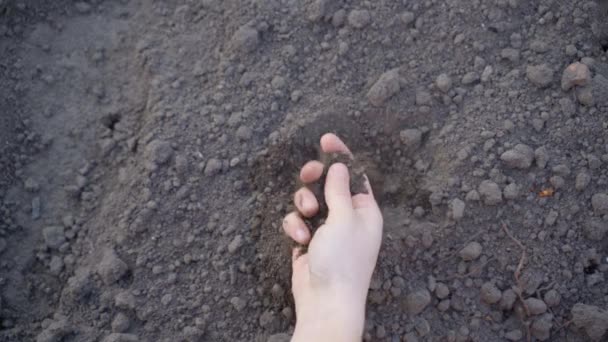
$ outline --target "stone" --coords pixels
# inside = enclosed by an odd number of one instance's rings
[[[598,193],[594,195],[593,194],[591,201],[592,207],[595,213],[601,215],[603,215],[608,214],[608,194],[604,193]]]
[[[575,86],[585,86],[589,84],[591,80],[591,74],[588,66],[584,64],[579,62],[575,62],[567,67],[562,74],[561,85],[563,91],[567,91]]]
[[[496,205],[502,202],[502,193],[499,187],[495,182],[489,180],[485,180],[481,182],[478,188],[478,192],[486,205]]]
[[[400,20],[401,20],[403,24],[408,25],[412,24],[415,20],[415,14],[411,12],[407,11],[404,11],[400,16]]]
[[[406,129],[400,132],[400,138],[403,143],[408,147],[411,148],[416,148],[420,146],[422,141],[422,132],[418,129]]]
[[[36,337],[36,342],[58,342],[62,341],[64,337],[72,333],[73,329],[68,323],[66,319],[62,318],[51,323],[40,333]]]
[[[505,199],[511,200],[515,199],[520,196],[519,195],[520,190],[518,185],[514,183],[510,183],[504,188],[503,193]]]
[[[584,232],[586,237],[591,240],[596,241],[602,241],[604,237],[608,232],[608,222],[601,219],[596,218],[592,218],[587,220],[587,221],[584,225]]]
[[[307,10],[308,14],[308,20],[314,22],[319,21],[329,16],[329,12],[330,4],[331,0],[314,0],[309,6]]]
[[[435,295],[440,299],[444,299],[448,297],[450,293],[449,287],[443,283],[437,283],[436,286],[435,291]]]
[[[588,172],[584,171],[582,171],[577,174],[575,181],[575,189],[578,191],[582,191],[588,186],[591,181],[591,177]]]
[[[120,333],[112,333],[102,340],[102,342],[139,342],[139,337],[138,339],[137,335],[132,334]]]
[[[237,138],[242,141],[246,141],[251,139],[253,133],[251,128],[245,125],[242,125],[237,129],[236,134]]]
[[[517,294],[512,289],[508,289],[501,293],[502,294],[499,306],[502,310],[507,311],[513,310],[512,309],[514,304],[517,299]]]
[[[113,249],[108,248],[104,250],[102,258],[100,262],[97,266],[97,272],[103,281],[106,285],[110,285],[116,282],[120,279],[127,273],[129,268],[125,262],[121,260]]]
[[[533,315],[537,315],[545,313],[547,310],[547,305],[541,299],[533,298],[527,298],[526,300],[525,298],[525,303],[528,308],[530,314]]]
[[[420,313],[430,304],[431,300],[431,296],[428,290],[422,289],[413,292],[407,295],[405,299],[405,306],[408,313],[412,315],[416,315]]]
[[[450,90],[452,85],[452,80],[447,74],[443,73],[436,78],[435,84],[438,89],[444,93],[446,93]]]
[[[469,85],[478,82],[480,79],[480,77],[478,73],[474,72],[468,72],[462,77],[461,82],[464,85]]]
[[[219,159],[212,158],[208,160],[204,169],[204,174],[207,176],[213,176],[219,173],[222,169],[222,163]]]
[[[238,251],[243,244],[244,242],[242,235],[241,236],[240,234],[235,236],[228,246],[228,250],[230,254],[233,254]]]
[[[169,142],[158,140],[154,140],[147,144],[145,152],[148,161],[155,165],[161,165],[167,163],[173,154],[173,150]]]
[[[522,340],[523,336],[523,334],[521,330],[517,329],[516,330],[512,330],[506,333],[505,334],[505,338],[510,341],[518,341]]]
[[[372,87],[370,89],[367,94],[368,100],[375,106],[381,106],[390,98],[400,91],[400,80],[399,69],[392,69],[382,74]]]
[[[136,306],[136,299],[134,295],[129,291],[124,290],[118,293],[114,298],[114,303],[117,308],[124,310],[135,310]]]
[[[593,87],[590,85],[582,87],[577,87],[576,90],[576,96],[579,103],[585,106],[593,106],[595,103],[595,101],[593,93]]]
[[[465,206],[465,202],[457,198],[455,198],[450,202],[449,207],[449,215],[453,220],[457,221],[461,220],[464,216]]]
[[[575,326],[580,329],[583,329],[592,340],[599,341],[604,335],[608,329],[608,311],[601,309],[596,306],[580,303],[576,303],[571,309],[572,321]]]
[[[552,289],[545,293],[544,298],[543,298],[546,305],[550,307],[554,307],[559,305],[561,301],[561,296],[556,290]]]
[[[539,168],[543,169],[545,168],[547,164],[549,159],[549,155],[547,150],[545,146],[541,146],[534,151],[534,156],[536,163],[536,164]]]
[[[551,328],[553,327],[553,315],[547,313],[542,315],[531,324],[530,330],[531,334],[536,338],[541,341],[547,341],[550,337]]]
[[[461,250],[460,249],[459,256],[465,261],[469,261],[476,260],[482,254],[483,250],[483,248],[481,244],[477,242],[474,241],[469,243]]]
[[[112,332],[119,333],[123,333],[125,332],[129,329],[130,323],[128,316],[121,312],[119,312],[114,318],[111,323]]]
[[[43,228],[42,232],[46,246],[51,249],[57,249],[61,246],[66,242],[64,227],[62,226],[50,226]]]
[[[349,14],[347,18],[348,24],[357,29],[361,29],[365,27],[370,24],[371,20],[371,16],[369,11],[367,10],[354,10],[349,13]]]
[[[230,299],[230,303],[232,304],[234,308],[237,312],[241,312],[247,305],[247,301],[239,297],[234,297]]]
[[[543,88],[548,87],[552,83],[553,79],[554,73],[553,69],[546,64],[542,64],[538,65],[531,65],[527,66],[526,70],[526,74],[529,81],[538,87]]]
[[[480,294],[481,300],[487,304],[494,304],[500,301],[502,297],[502,293],[494,284],[490,282],[485,282],[482,286],[480,290]]]
[[[507,151],[502,154],[500,158],[505,164],[508,168],[526,169],[531,166],[534,159],[534,150],[528,146],[523,144],[517,144],[514,148]]]
[[[256,28],[255,28],[247,24],[240,27],[233,35],[231,39],[230,44],[231,48],[236,52],[243,53],[251,53],[256,49],[260,42],[259,33]]]

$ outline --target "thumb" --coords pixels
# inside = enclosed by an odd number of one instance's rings
[[[343,163],[336,163],[330,166],[326,179],[325,190],[325,198],[329,211],[328,220],[336,219],[344,215],[351,215],[353,210],[350,188],[350,178],[348,169]]]

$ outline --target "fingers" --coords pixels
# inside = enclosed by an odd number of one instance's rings
[[[327,174],[325,189],[325,197],[329,212],[329,218],[344,215],[348,215],[352,213],[352,203],[349,180],[349,173],[347,167],[341,163],[336,163],[331,165]]]
[[[311,238],[310,236],[310,232],[308,228],[300,216],[296,212],[292,212],[285,217],[283,221],[283,229],[286,234],[291,238],[298,243],[303,245],[308,244]]]
[[[321,162],[317,161],[310,161],[304,165],[300,171],[300,179],[303,183],[307,184],[315,182],[323,175],[324,166]]]
[[[371,186],[368,179],[365,175],[365,186],[367,190],[368,194],[358,194],[352,197],[352,201],[354,210],[358,218],[363,222],[365,227],[382,227],[383,223],[382,214],[376,200],[375,200]]]
[[[312,217],[317,214],[319,209],[319,205],[317,200],[315,196],[310,189],[306,188],[301,188],[295,193],[294,198],[294,202],[297,209],[304,217],[308,218]]]
[[[321,147],[324,153],[343,153],[347,154],[352,157],[352,153],[343,141],[333,133],[327,133],[321,137]]]

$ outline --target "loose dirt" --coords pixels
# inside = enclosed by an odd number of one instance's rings
[[[299,186],[297,172],[308,160],[336,161],[318,153],[319,136],[332,131],[345,140],[355,156],[350,165],[355,193],[365,169],[385,217],[383,246],[369,292],[364,341],[606,341],[608,250],[608,49],[607,2],[603,0],[379,1],[307,0],[202,1],[106,0],[74,1],[0,0],[0,327],[0,341],[287,341],[294,328],[294,315],[290,290],[290,244],[281,232],[282,218],[292,209],[292,195]],[[309,224],[317,227],[325,216],[323,212]]]

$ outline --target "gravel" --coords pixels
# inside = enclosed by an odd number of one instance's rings
[[[502,292],[492,283],[491,282],[487,282],[482,285],[482,286],[480,290],[480,294],[481,300],[487,304],[493,304],[497,303],[501,300],[502,296]]]
[[[608,214],[608,194],[604,193],[598,193],[594,195],[593,194],[591,201],[592,207],[595,213],[601,215]]]
[[[97,272],[101,278],[106,285],[110,285],[116,282],[120,279],[127,273],[129,269],[126,263],[120,259],[115,251],[110,248],[104,250],[101,260],[97,266]]]
[[[481,244],[477,242],[469,242],[461,251],[460,249],[459,255],[463,260],[468,261],[476,260],[482,254],[483,250],[483,248]]]
[[[498,204],[502,202],[502,192],[499,186],[494,182],[489,180],[485,180],[479,185],[478,190],[479,194],[483,200],[484,204],[492,206]]]
[[[528,146],[523,144],[517,144],[514,148],[503,153],[500,158],[505,164],[507,166],[511,168],[523,169],[527,169],[531,166],[534,159],[534,150]]]
[[[431,300],[431,296],[428,290],[422,289],[411,293],[406,296],[405,301],[405,306],[408,313],[412,315],[416,315],[420,313],[430,304]]]
[[[367,94],[367,98],[373,105],[377,106],[381,106],[390,98],[400,91],[401,87],[400,84],[400,80],[399,69],[392,69],[382,74],[379,78],[370,89]]]
[[[531,65],[527,66],[526,70],[526,74],[529,81],[538,87],[542,88],[547,87],[553,82],[554,70],[546,64],[542,64],[538,65]]]
[[[44,228],[42,232],[46,246],[51,249],[56,249],[62,246],[66,241],[64,227],[62,226],[50,226]]]
[[[591,74],[588,66],[579,62],[577,62],[568,66],[563,72],[561,82],[561,86],[563,91],[567,91],[576,86],[585,86],[589,84],[591,80]]]

